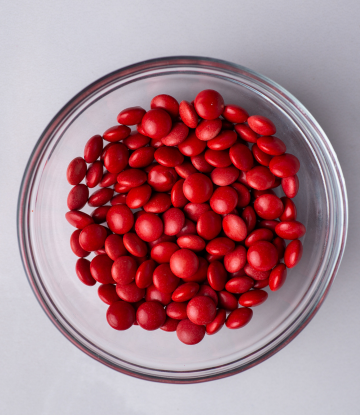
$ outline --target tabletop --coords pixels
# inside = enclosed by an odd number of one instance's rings
[[[272,0],[236,0],[129,1],[102,0],[49,2],[44,0],[2,2],[0,21],[0,119],[1,123],[0,182],[1,187],[0,292],[0,353],[2,360],[0,375],[0,413],[5,414],[127,414],[212,414],[238,411],[248,414],[359,414],[360,397],[359,392],[360,370],[359,345],[360,288],[359,269],[360,221],[355,209],[359,204],[359,169],[360,143],[359,139],[360,77],[360,3],[355,0],[344,2],[337,0]],[[87,356],[69,342],[52,324],[38,304],[27,281],[18,250],[16,231],[16,208],[19,186],[26,163],[38,138],[49,121],[68,100],[91,82],[116,69],[142,60],[173,55],[196,55],[223,59],[252,69],[276,81],[299,99],[315,117],[327,134],[337,154],[346,180],[349,202],[349,231],[346,251],[336,279],[325,302],[307,328],[279,353],[252,369],[225,379],[193,385],[172,385],[148,382],[117,373]]]

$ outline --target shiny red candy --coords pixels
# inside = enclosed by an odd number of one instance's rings
[[[121,111],[117,117],[117,122],[118,120],[119,124],[123,124],[129,126],[135,125],[141,123],[141,121],[146,112],[143,108],[142,108],[138,106],[136,107],[130,107],[125,109]]]
[[[150,331],[155,330],[159,328],[164,324],[166,319],[166,315],[165,311],[163,307],[159,302],[153,301],[146,301],[145,303],[141,304],[136,313],[136,319],[140,327],[146,330]]]
[[[172,296],[172,300],[175,302],[180,302],[182,303],[189,300],[195,296],[199,290],[199,286],[200,285],[195,282],[188,282],[181,285],[173,292]]]
[[[293,241],[289,243],[285,250],[284,257],[284,261],[287,268],[292,268],[296,266],[301,259],[303,252],[303,248],[302,244],[300,240],[293,240]]]
[[[112,277],[117,284],[122,285],[126,285],[131,283],[135,278],[136,273],[137,269],[137,264],[134,258],[129,256],[122,256],[117,258],[113,264],[111,269],[111,273]]]
[[[247,121],[250,128],[256,133],[261,135],[270,136],[276,133],[276,128],[272,121],[269,119],[263,116],[259,115],[254,115],[249,117]]]
[[[130,328],[134,324],[135,320],[135,312],[134,307],[130,304],[121,300],[110,305],[107,311],[106,316],[108,322],[111,327],[117,330],[126,330]]]
[[[223,98],[218,92],[214,90],[208,89],[209,90],[204,90],[198,93],[194,101],[194,105],[196,111],[200,117],[206,120],[212,120],[218,118],[223,112],[225,107]]]
[[[193,105],[187,101],[181,101],[179,107],[179,114],[182,120],[187,127],[192,128],[196,128],[198,123],[198,115]]]
[[[216,306],[214,302],[210,298],[206,296],[198,296],[191,299],[187,306],[187,315],[190,320],[194,323],[200,325],[204,325],[209,323],[215,318],[216,314]]]
[[[238,199],[238,195],[237,191],[233,188],[228,186],[223,186],[225,187],[220,187],[216,189],[210,199],[210,205],[213,211],[217,213],[222,215],[227,214],[233,211],[237,205]]]
[[[278,261],[278,254],[276,249],[274,245],[267,241],[258,241],[248,249],[247,256],[248,263],[257,270],[262,271],[268,271],[272,269],[276,265]]]
[[[143,240],[147,242],[151,242],[156,240],[162,235],[163,231],[163,223],[161,219],[157,215],[153,213],[146,213],[137,218],[135,225],[135,230],[138,236]]]
[[[287,152],[286,136],[279,131],[279,138],[274,136],[277,128],[270,119],[261,115],[252,115],[239,105],[225,103],[220,93],[209,88],[198,93],[193,101],[178,101],[166,93],[155,96],[148,107],[133,106],[123,109],[117,116],[118,125],[109,127],[102,135],[94,135],[85,143],[83,157],[76,157],[68,165],[66,175],[71,188],[68,194],[66,220],[77,229],[70,235],[70,246],[77,259],[75,271],[80,282],[91,287],[99,281],[98,298],[109,306],[106,315],[109,325],[116,330],[125,330],[134,325],[149,331],[160,329],[167,332],[176,332],[178,339],[186,345],[196,345],[208,334],[213,335],[225,325],[229,330],[244,327],[253,317],[253,308],[266,301],[270,292],[279,290],[285,282],[288,268],[296,267],[304,251],[300,239],[306,232],[305,226],[297,219],[297,210],[293,199],[299,192],[299,158]]]
[[[150,105],[151,109],[160,108],[164,109],[172,118],[174,118],[178,117],[179,113],[179,104],[177,100],[173,97],[169,95],[163,94],[154,97],[151,101]]]
[[[198,270],[199,266],[199,259],[195,253],[188,249],[180,249],[173,254],[170,259],[170,267],[173,273],[180,278],[184,278],[191,277]]]
[[[195,203],[203,203],[209,200],[212,195],[213,191],[213,184],[211,180],[205,175],[200,173],[194,173],[185,180],[183,184],[183,194],[190,202]]]
[[[102,226],[97,224],[90,224],[81,231],[79,238],[79,243],[82,248],[86,251],[95,251],[104,247],[104,244],[107,237],[107,233],[106,229]]]
[[[226,327],[230,329],[237,329],[243,327],[250,322],[251,319],[253,315],[253,313],[252,309],[246,307],[242,307],[235,310],[230,313],[226,320]]]
[[[237,105],[226,105],[222,114],[222,115],[226,120],[231,122],[234,123],[242,123],[246,122],[249,116],[249,115],[246,110],[241,107]]]
[[[219,309],[215,317],[212,322],[208,323],[206,326],[206,332],[208,335],[212,335],[218,332],[223,326],[225,322],[226,318],[226,311],[223,309]]]
[[[208,141],[215,138],[220,132],[222,127],[222,121],[218,118],[217,118],[213,120],[205,120],[201,121],[199,125],[196,128],[195,133],[197,138],[202,141]]]
[[[184,319],[177,325],[176,332],[178,339],[183,343],[189,345],[194,345],[200,342],[204,338],[205,334],[205,327],[193,323],[188,319]]]
[[[155,108],[157,109],[152,109],[145,114],[142,120],[141,124],[144,131],[146,135],[153,139],[161,139],[166,136],[167,136],[170,131],[172,126],[172,122],[169,113],[164,110],[160,108]]]

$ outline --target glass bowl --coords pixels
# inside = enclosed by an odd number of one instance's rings
[[[73,344],[98,361],[120,372],[144,379],[172,383],[191,383],[222,378],[245,370],[263,361],[284,347],[308,324],[324,300],[338,269],[344,251],[347,231],[347,201],[345,183],[337,157],[328,139],[316,121],[298,100],[276,83],[248,69],[228,62],[198,57],[171,57],[142,62],[116,71],[91,84],[66,104],[48,125],[34,148],[25,171],[20,191],[18,206],[18,235],[22,261],[31,286],[43,309],[55,325]],[[102,133],[116,122],[116,116],[123,108],[138,105],[148,109],[152,97],[161,93],[173,95],[178,101],[185,100],[191,101],[199,91],[210,88],[219,91],[227,102],[244,106],[250,114],[259,114],[270,117],[276,124],[278,137],[284,140],[290,153],[296,154],[301,163],[299,192],[295,199],[298,210],[298,218],[308,229],[303,239],[304,249],[303,258],[296,268],[289,270],[287,280],[281,290],[269,293],[269,299],[262,305],[254,309],[254,316],[250,324],[239,330],[222,329],[220,333],[206,337],[197,346],[186,346],[178,340],[176,334],[161,331],[148,332],[136,326],[124,332],[113,330],[107,323],[105,318],[107,307],[97,296],[97,287],[85,287],[74,274],[76,258],[69,247],[69,238],[74,229],[65,220],[67,194],[71,188],[65,177],[67,165],[75,157],[82,156],[85,143],[91,136]]]

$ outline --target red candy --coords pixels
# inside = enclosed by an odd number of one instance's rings
[[[150,170],[148,174],[148,183],[155,191],[160,192],[167,192],[171,190],[177,179],[177,175],[173,168],[157,165]]]
[[[238,194],[234,188],[227,186],[216,189],[211,197],[210,201],[210,205],[213,211],[219,214],[225,215],[233,211],[237,205],[238,199]]]
[[[164,309],[162,305],[155,301],[147,301],[141,305],[138,309],[136,313],[136,319],[139,325],[144,329],[150,331],[155,330],[161,327],[165,322],[166,318],[166,314]]]
[[[269,242],[265,241],[258,241],[248,249],[247,256],[248,263],[254,268],[259,271],[269,271],[275,266],[278,261],[278,254],[276,249],[274,245]]]
[[[85,257],[89,255],[91,253],[89,252],[84,250],[80,245],[79,240],[79,236],[81,232],[81,230],[77,230],[73,232],[70,238],[70,246],[74,254],[79,257]]]
[[[243,327],[249,323],[253,315],[253,311],[249,308],[243,307],[244,308],[239,308],[231,312],[227,318],[226,323],[226,327],[230,329],[237,329]]]
[[[171,204],[171,199],[169,195],[164,193],[152,193],[151,197],[150,198],[147,203],[144,204],[143,208],[145,212],[154,213],[162,213],[166,211],[170,208]]]
[[[189,134],[189,130],[188,126],[181,122],[177,122],[179,123],[174,123],[172,128],[168,135],[162,138],[161,141],[165,146],[174,146],[178,145],[184,141],[188,135]]]
[[[217,237],[220,232],[221,232],[222,228],[222,220],[220,215],[210,210],[208,210],[200,215],[197,222],[196,229],[198,235],[207,240],[211,240]]]
[[[228,272],[233,273],[239,271],[245,266],[246,262],[246,248],[241,245],[239,245],[231,252],[225,255],[224,260],[224,264],[225,268]]]
[[[169,95],[163,94],[155,96],[150,102],[151,109],[160,108],[162,108],[174,118],[178,117],[179,113],[179,104],[175,98]]]
[[[90,261],[87,260],[83,258],[81,258],[77,260],[75,270],[78,277],[83,284],[90,286],[96,285],[96,281],[92,275],[90,271]]]
[[[214,261],[209,265],[207,273],[207,276],[209,284],[214,290],[219,291],[223,290],[225,286],[227,275],[226,271],[223,265],[220,261]]]
[[[146,135],[153,139],[161,139],[169,134],[172,126],[171,116],[164,110],[160,108],[155,108],[157,109],[152,109],[145,114],[142,120],[141,124],[144,131]]]
[[[242,123],[246,122],[249,116],[249,115],[246,110],[241,107],[237,105],[226,105],[222,114],[222,115],[226,120],[231,122],[234,123]]]
[[[126,302],[122,301],[118,301],[110,305],[107,311],[106,316],[108,322],[111,327],[117,330],[126,330],[130,328],[134,324],[135,320],[135,311],[132,305]]]
[[[195,133],[197,138],[202,141],[208,141],[213,139],[220,133],[222,126],[222,121],[218,118],[217,118],[213,120],[205,120],[201,121],[199,125],[196,128]]]
[[[209,148],[213,150],[224,150],[230,148],[237,140],[237,136],[235,132],[230,130],[225,130],[221,132],[220,132],[216,137],[207,142],[208,149]]]
[[[284,261],[287,268],[292,268],[296,266],[299,262],[301,259],[303,252],[303,248],[302,244],[300,240],[293,240],[293,241],[289,243],[285,250],[284,257]]]
[[[238,215],[233,214],[229,214],[224,217],[224,218],[222,222],[222,226],[226,236],[235,241],[241,241],[245,239],[247,235],[247,229],[246,224],[243,219],[238,216]]]
[[[282,178],[286,178],[290,176],[294,176],[298,172],[300,167],[300,163],[298,159],[294,155],[290,154],[285,154],[278,156],[274,157],[270,162],[269,167],[270,171],[276,176]]]
[[[194,106],[187,101],[181,101],[179,107],[179,114],[184,124],[190,128],[196,128],[198,123],[198,115],[195,110]]]
[[[70,211],[71,210],[76,210],[80,209],[84,207],[88,199],[89,195],[89,191],[88,187],[83,184],[79,184],[75,186],[74,186],[70,192],[69,193],[67,199],[67,205]]]
[[[114,284],[115,282],[112,276],[111,270],[113,265],[114,261],[105,254],[96,255],[92,260],[90,264],[90,271],[93,278],[97,281],[102,284]]]
[[[152,285],[153,279],[153,273],[155,269],[156,265],[155,261],[151,260],[146,260],[139,266],[136,272],[135,277],[135,281],[136,285],[140,288],[146,288]]]
[[[284,207],[282,202],[277,196],[269,194],[264,194],[256,199],[254,204],[254,208],[256,212],[260,217],[264,219],[271,220],[279,218],[284,211]]]
[[[111,269],[111,273],[112,277],[117,284],[122,285],[126,285],[131,283],[135,278],[137,268],[137,264],[134,258],[127,256],[122,256],[117,258],[113,264]]]
[[[239,304],[243,306],[244,307],[252,307],[260,305],[265,302],[268,297],[268,293],[265,291],[257,289],[246,292],[239,297]]]
[[[267,118],[263,116],[258,115],[254,115],[249,117],[247,121],[250,128],[256,133],[261,135],[270,136],[276,133],[276,128],[272,121]]]
[[[107,233],[106,229],[102,226],[97,224],[90,224],[81,231],[79,238],[79,243],[82,248],[86,251],[95,251],[102,248],[104,244],[107,237]]]
[[[162,235],[163,231],[163,223],[161,219],[156,215],[152,213],[145,213],[139,217],[136,221],[135,226],[135,230],[138,236],[143,240],[147,242],[151,242],[156,240]]]
[[[70,162],[69,166],[68,166],[66,174],[68,182],[72,185],[76,185],[80,183],[84,178],[87,170],[87,167],[85,162],[83,158],[79,157],[76,158]]]
[[[185,344],[190,345],[194,345],[200,342],[204,338],[205,334],[205,327],[192,323],[189,319],[185,319],[180,321],[180,322],[177,326],[176,331],[178,339]]]
[[[202,118],[206,120],[212,120],[217,118],[223,113],[225,105],[224,104],[224,100],[222,96],[216,91],[210,89],[204,90],[198,93],[194,101],[195,110],[199,115]]]
[[[142,108],[138,106],[134,107],[130,107],[125,109],[121,111],[117,117],[117,121],[121,124],[127,125],[130,126],[135,125],[141,123],[141,121],[146,112],[143,108]]]
[[[269,286],[270,290],[275,291],[276,291],[282,287],[285,282],[287,274],[287,270],[285,265],[283,264],[278,264],[271,272],[269,278]]]
[[[123,205],[117,205],[111,207],[106,215],[106,219],[109,227],[112,232],[119,234],[124,234],[130,231],[134,223],[134,217],[132,212],[127,206]]]
[[[231,279],[226,283],[225,287],[228,292],[236,294],[240,294],[244,293],[248,291],[254,286],[254,282],[253,279],[247,276],[244,276],[240,277],[235,277]]]
[[[124,125],[118,125],[120,126],[115,126],[110,128],[103,133],[103,139],[110,142],[117,142],[124,139],[129,136],[130,132],[131,132],[130,128]]]
[[[229,151],[229,156],[231,161],[234,165],[236,167],[240,170],[247,172],[248,171],[253,167],[254,160],[251,152],[248,147],[247,147],[243,144],[237,143],[232,146]]]
[[[171,270],[169,264],[161,264],[154,270],[153,275],[153,282],[156,288],[161,292],[170,294],[174,291],[180,282],[179,278],[174,275]]]
[[[187,316],[194,324],[203,325],[210,323],[215,318],[216,314],[216,306],[214,302],[210,298],[206,296],[198,296],[191,299],[187,306]]]
[[[275,181],[275,177],[267,167],[261,166],[257,166],[247,172],[246,177],[247,183],[253,188],[259,190],[263,190],[270,189],[274,185]]]
[[[288,198],[293,198],[297,195],[299,188],[299,181],[297,175],[295,174],[294,176],[290,176],[285,178],[282,178],[281,183],[282,188],[285,194]]]
[[[178,287],[173,293],[172,296],[172,300],[175,302],[180,302],[182,303],[189,300],[195,296],[199,290],[199,286],[200,285],[195,282],[186,282]]]
[[[103,141],[101,136],[100,135],[96,135],[92,137],[91,137],[86,144],[84,150],[84,160],[88,163],[92,163],[96,161],[100,156],[103,149]]]
[[[208,335],[212,335],[218,332],[223,326],[225,322],[226,318],[226,311],[223,309],[219,309],[213,321],[207,324],[206,327],[206,332]]]
[[[170,259],[170,266],[171,270],[174,274],[180,278],[187,278],[192,276],[198,270],[199,266],[199,259],[195,253],[188,249],[180,249],[173,254]]]
[[[98,295],[101,300],[105,303],[109,305],[110,305],[118,301],[120,301],[120,299],[117,294],[115,285],[111,284],[103,284],[98,287]]]
[[[213,191],[213,185],[211,181],[208,177],[203,174],[199,173],[195,173],[190,176],[184,181],[183,186],[183,194],[190,202],[195,203],[203,203],[209,200],[212,195]]]
[[[170,208],[162,215],[162,219],[164,224],[164,234],[169,236],[176,235],[180,232],[183,227],[185,223],[185,216],[182,210],[181,210],[177,208]]]
[[[175,243],[171,242],[161,242],[157,244],[151,249],[151,258],[157,262],[158,263],[169,263],[171,258],[172,254],[178,250],[179,250],[179,246]]]
[[[107,170],[111,173],[119,173],[127,166],[129,158],[129,154],[128,150],[124,144],[120,143],[116,143],[109,147],[106,152],[104,158],[104,165]]]
[[[235,104],[225,105],[223,97],[216,91],[209,89],[199,92],[194,101],[179,101],[167,94],[158,95],[151,100],[149,112],[138,106],[123,109],[117,116],[118,125],[108,128],[102,136],[94,135],[85,143],[84,156],[73,159],[67,169],[67,180],[74,187],[68,192],[66,220],[77,229],[70,236],[70,248],[78,258],[75,270],[81,282],[91,287],[99,281],[98,298],[109,306],[106,317],[110,326],[118,330],[126,330],[134,324],[146,330],[176,331],[179,340],[185,344],[194,345],[201,341],[205,334],[216,334],[225,324],[228,329],[238,329],[249,323],[253,315],[252,307],[260,305],[268,298],[268,293],[262,289],[268,286],[272,292],[279,290],[285,282],[288,268],[294,268],[302,258],[303,248],[300,239],[306,232],[304,225],[297,221],[297,209],[292,199],[298,194],[300,162],[296,156],[288,153],[285,142],[274,136],[276,129],[272,121],[261,115],[249,115],[245,109]],[[90,215],[79,211],[87,205],[94,208]],[[92,252],[96,255],[91,262],[84,258]],[[89,188],[95,189],[89,198]],[[85,185],[79,183],[86,177]],[[285,196],[277,194],[282,189]],[[132,133],[130,126],[137,126]],[[286,247],[285,239],[291,240]]]

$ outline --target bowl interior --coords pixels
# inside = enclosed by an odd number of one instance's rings
[[[151,71],[144,71],[116,79],[108,85],[92,92],[61,121],[51,135],[39,156],[29,198],[28,217],[28,230],[35,285],[46,306],[75,343],[110,366],[150,378],[167,379],[193,379],[212,376],[248,365],[268,352],[269,344],[273,348],[283,340],[283,333],[300,319],[315,296],[319,296],[319,289],[324,291],[323,274],[324,258],[327,254],[329,234],[331,230],[331,205],[324,163],[309,131],[305,131],[295,114],[277,101],[266,88],[245,75],[233,75],[204,69],[199,67],[169,69],[163,68]],[[65,177],[67,165],[75,157],[82,156],[85,143],[91,136],[102,133],[108,128],[116,124],[116,116],[124,108],[137,105],[149,109],[151,98],[160,93],[172,94],[179,102],[184,99],[191,101],[200,90],[209,88],[215,89],[223,95],[225,102],[241,105],[251,114],[259,114],[270,117],[277,126],[277,136],[285,142],[289,152],[295,154],[301,162],[301,168],[299,173],[300,191],[294,200],[298,211],[298,220],[305,224],[307,232],[303,239],[304,249],[303,258],[296,268],[288,271],[287,281],[279,292],[269,292],[269,299],[262,305],[254,309],[254,316],[249,325],[239,330],[222,329],[218,334],[206,337],[199,345],[189,347],[181,343],[175,334],[161,331],[147,332],[136,326],[124,332],[115,331],[107,324],[105,314],[108,307],[98,299],[97,286],[91,287],[84,286],[78,279],[75,273],[76,258],[70,249],[69,238],[74,229],[65,220],[67,194],[71,188]],[[87,206],[83,211],[90,213],[92,209]],[[283,195],[281,187],[277,191],[279,195]]]

